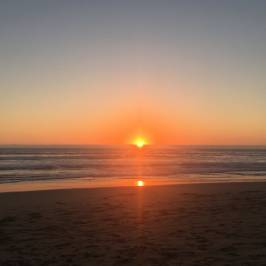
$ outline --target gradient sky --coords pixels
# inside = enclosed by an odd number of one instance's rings
[[[175,0],[93,1],[65,1],[11,0],[0,2],[0,144],[123,143],[140,131],[155,143],[194,144],[266,144],[266,0],[179,1]]]

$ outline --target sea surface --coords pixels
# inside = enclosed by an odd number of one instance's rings
[[[206,182],[262,181],[266,180],[266,147],[260,146],[253,147],[249,146],[157,146],[155,145],[145,146],[141,149],[131,145],[109,146],[96,145],[94,146],[0,146],[0,184],[29,182],[70,180],[80,180],[85,178],[88,182],[103,179],[107,180],[124,179],[143,179],[147,180],[157,178],[168,180],[176,180],[183,183]]]

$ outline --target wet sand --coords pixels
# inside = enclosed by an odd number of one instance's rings
[[[231,184],[200,184],[142,187],[128,187],[62,190],[6,193],[0,194],[0,265],[150,265],[266,265],[266,183],[233,183]]]

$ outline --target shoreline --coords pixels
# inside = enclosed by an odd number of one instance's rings
[[[55,180],[35,181],[26,181],[10,183],[4,183],[0,184],[0,194],[4,193],[21,192],[39,191],[60,190],[83,189],[107,188],[128,187],[136,187],[139,180],[143,181],[145,187],[162,186],[204,184],[216,184],[251,183],[266,183],[266,178],[263,176],[259,178],[259,177],[248,176],[247,178],[236,179],[232,179],[227,178],[221,179],[214,178],[214,179],[206,178],[208,179],[200,178],[189,179],[167,178],[119,178],[115,179],[105,178],[94,179],[90,178],[68,179]]]

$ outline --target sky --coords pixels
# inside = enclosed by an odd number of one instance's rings
[[[178,144],[253,145],[266,144],[266,15],[266,1],[262,0],[211,0],[172,0],[150,1],[146,0],[122,1],[106,0],[88,1],[83,0],[29,1],[0,1],[0,144],[120,144],[129,142],[135,136],[141,134],[153,144]]]

